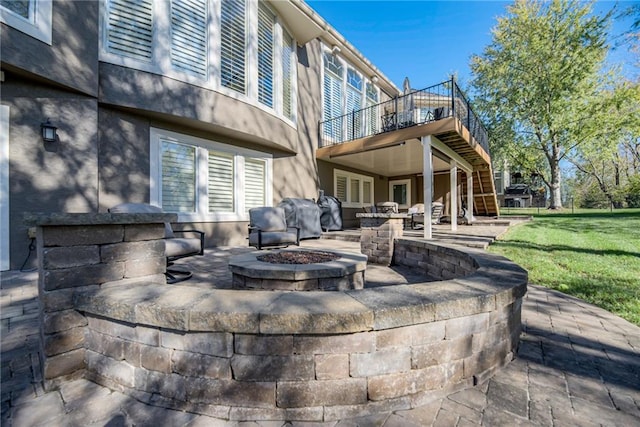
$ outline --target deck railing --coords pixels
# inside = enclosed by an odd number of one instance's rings
[[[319,123],[320,141],[320,147],[339,144],[353,140],[408,127],[440,120],[449,117],[457,117],[487,153],[489,153],[488,138],[487,132],[464,93],[458,86],[454,79],[442,83],[409,93],[378,104],[372,105],[350,113],[323,121]]]

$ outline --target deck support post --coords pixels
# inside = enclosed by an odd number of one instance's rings
[[[471,172],[465,170],[467,181],[467,209],[466,213],[467,225],[472,223],[474,207],[473,184],[473,176]]]
[[[432,237],[431,208],[433,200],[433,166],[431,142],[431,136],[429,135],[421,137],[421,143],[423,147],[423,176],[424,180],[423,189],[423,197],[425,209],[424,218],[423,237],[426,239],[431,239]]]
[[[451,228],[452,232],[457,230],[457,224],[458,208],[457,203],[458,199],[457,182],[457,162],[454,160],[450,160],[450,208]]]

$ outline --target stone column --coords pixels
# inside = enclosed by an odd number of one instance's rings
[[[37,244],[39,279],[39,295],[43,378],[48,389],[54,388],[60,380],[81,377],[85,367],[85,329],[87,322],[85,316],[74,308],[74,295],[79,291],[110,285],[134,285],[138,283],[165,283],[166,264],[164,239],[164,221],[176,221],[176,214],[115,214],[101,213],[97,214],[60,214],[27,216],[26,223],[37,226],[36,240]]]
[[[360,238],[361,252],[368,256],[368,262],[387,266],[391,265],[393,256],[394,244],[394,240],[403,236],[403,231],[404,221],[407,215],[398,213],[359,213],[355,215],[360,219],[361,234]]]

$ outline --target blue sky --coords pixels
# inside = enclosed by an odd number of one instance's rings
[[[306,2],[335,28],[401,89],[404,77],[409,77],[412,88],[421,89],[449,78],[456,72],[463,88],[470,80],[469,60],[472,54],[480,54],[491,41],[491,30],[497,23],[497,17],[506,15],[506,8],[511,2],[503,1],[362,1],[310,0]],[[615,3],[607,1],[599,1],[596,5],[596,11],[600,13],[611,8]],[[627,30],[630,24],[629,20],[622,22],[616,22],[613,28],[615,32]],[[628,61],[631,55],[618,51],[612,58],[617,62]],[[635,2],[623,1],[620,6],[627,7]]]

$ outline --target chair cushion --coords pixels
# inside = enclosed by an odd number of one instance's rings
[[[287,227],[285,213],[283,207],[261,207],[257,208],[253,208],[249,210],[250,222],[250,226],[265,231],[286,231]]]
[[[297,232],[279,232],[261,232],[262,240],[262,246],[273,246],[293,244],[297,244]],[[257,247],[259,236],[258,238],[259,232],[253,232],[249,234],[249,245]]]
[[[196,254],[200,253],[201,249],[201,241],[197,238],[169,238],[165,239],[166,257],[179,257],[191,254]]]
[[[144,203],[123,203],[113,207],[107,210],[111,213],[164,213],[160,207]],[[165,225],[165,238],[173,238],[174,234],[171,225],[167,222]]]
[[[416,203],[418,204],[414,204],[411,208],[408,209],[408,213],[411,214],[420,214],[424,213],[424,204],[420,203]]]

